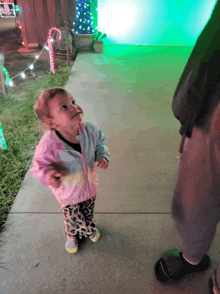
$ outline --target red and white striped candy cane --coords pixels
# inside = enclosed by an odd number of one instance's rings
[[[50,60],[51,70],[54,74],[55,72],[54,57],[53,47],[52,42],[52,31],[56,30],[57,32],[58,30],[59,36],[59,40],[63,39],[62,38],[62,35],[60,30],[58,28],[54,27],[53,27],[49,30],[48,39],[49,48]]]

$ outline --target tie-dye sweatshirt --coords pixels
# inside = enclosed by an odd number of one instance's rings
[[[29,172],[35,177],[45,186],[49,186],[61,206],[72,205],[85,201],[96,196],[98,189],[98,179],[97,170],[93,163],[99,158],[103,158],[109,161],[109,156],[110,156],[108,148],[105,143],[105,136],[94,124],[86,122],[88,123],[81,123],[79,134],[76,138],[79,143],[77,149],[77,144],[73,144],[67,141],[56,131],[50,131],[43,136],[36,148],[33,160],[33,165]],[[55,188],[49,184],[49,177],[47,172],[50,168],[49,167],[52,162],[57,160],[63,163],[67,170],[67,176],[63,178],[62,182],[59,188]]]

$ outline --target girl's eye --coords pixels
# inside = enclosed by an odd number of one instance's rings
[[[71,104],[75,104],[75,103],[74,99],[71,103]]]
[[[63,105],[61,109],[65,109],[63,108],[67,109],[67,106],[65,105]]]

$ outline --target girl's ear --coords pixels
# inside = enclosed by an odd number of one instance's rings
[[[45,118],[44,121],[45,125],[46,124],[51,128],[55,128],[55,125],[52,118]]]

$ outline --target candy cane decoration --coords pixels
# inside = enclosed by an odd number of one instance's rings
[[[0,65],[0,70],[1,70],[5,73],[6,77],[6,85],[8,85],[10,81],[10,77],[8,72],[6,68]]]
[[[49,48],[50,60],[51,70],[54,74],[55,72],[54,59],[54,55],[52,42],[53,42],[52,38],[51,34],[52,36],[52,31],[55,30],[59,32],[59,40],[63,39],[62,38],[62,35],[60,30],[57,28],[56,27],[52,27],[49,31],[48,40]]]

